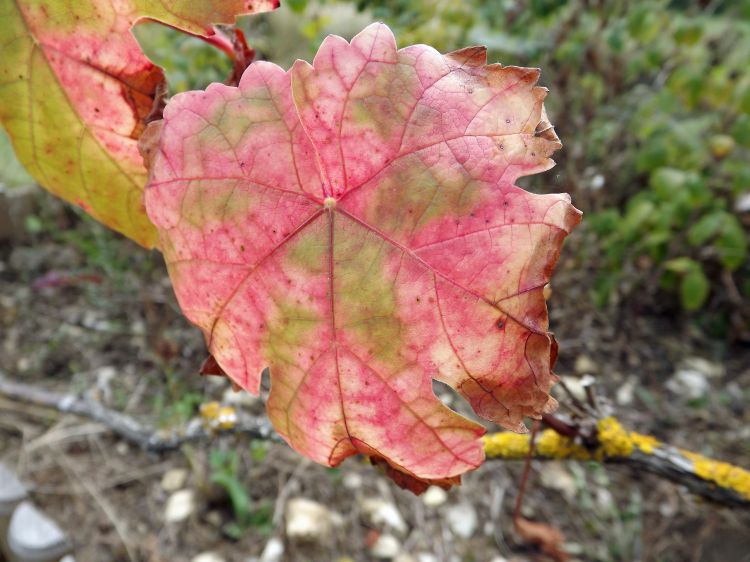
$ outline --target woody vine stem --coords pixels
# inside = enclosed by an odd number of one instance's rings
[[[544,424],[554,427],[541,431],[533,444],[529,434],[499,432],[484,436],[484,447],[487,460],[522,461],[530,455],[535,460],[564,460],[595,461],[628,466],[637,472],[645,471],[686,487],[695,494],[725,506],[750,510],[750,471],[660,442],[655,437],[629,431],[613,416],[574,424],[553,416],[545,416]],[[167,431],[156,429],[120,412],[107,408],[90,391],[84,394],[58,393],[11,380],[0,371],[0,410],[3,409],[2,398],[91,419],[105,426],[118,436],[148,451],[159,452],[174,450],[191,441],[211,439],[222,433],[241,433],[257,439],[280,440],[265,416],[255,416],[216,404],[203,410],[203,415],[184,426]]]

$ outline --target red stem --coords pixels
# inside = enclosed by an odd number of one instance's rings
[[[529,451],[525,462],[518,493],[515,504],[513,516],[514,524],[521,515],[521,509],[526,490],[527,485],[529,478],[531,466],[531,462],[535,446],[535,442],[540,426],[540,422],[537,420],[533,420],[529,445]]]
[[[215,30],[215,34],[210,36],[203,36],[196,34],[189,33],[189,35],[196,37],[213,46],[221,50],[234,62],[236,59],[236,54],[234,48],[230,39],[220,31]]]
[[[234,62],[236,59],[236,53],[231,40],[222,32],[214,26],[212,29],[213,33],[210,35],[203,35],[185,30],[158,20],[148,18],[149,20],[160,24],[185,34],[199,39],[221,50]]]

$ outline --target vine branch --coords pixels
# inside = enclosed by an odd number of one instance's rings
[[[555,429],[546,429],[539,434],[536,443],[531,445],[529,435],[506,432],[495,433],[483,437],[487,460],[523,460],[530,454],[537,460],[575,460],[622,464],[651,473],[686,487],[697,495],[727,506],[750,509],[750,472],[740,467],[668,445],[651,436],[628,431],[612,416],[597,421],[593,436],[583,440],[571,433],[569,426],[561,433]],[[214,438],[219,433],[242,433],[258,439],[280,440],[266,416],[253,416],[213,402],[203,406],[200,417],[192,420],[183,427],[169,430],[157,429],[130,416],[106,407],[90,393],[83,394],[59,393],[12,380],[0,373],[0,394],[12,400],[28,403],[91,419],[105,426],[124,439],[148,451],[161,452],[177,449],[187,442]]]
[[[539,435],[535,445],[531,445],[529,435],[504,432],[489,435],[484,438],[485,451],[487,459],[508,460],[523,460],[531,453],[534,458],[540,460],[574,460],[624,464],[636,470],[643,470],[687,487],[697,495],[728,506],[750,508],[750,472],[732,464],[711,459],[698,454],[663,443],[652,436],[628,431],[612,416],[598,420],[592,436],[588,436],[589,445],[575,436],[564,435],[553,429],[546,429]]]

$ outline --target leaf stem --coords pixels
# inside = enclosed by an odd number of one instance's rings
[[[533,420],[529,445],[529,450],[525,460],[524,467],[519,486],[519,491],[516,499],[513,516],[514,526],[520,516],[521,518],[521,510],[530,474],[531,465],[536,437],[539,431],[540,423],[538,420]]]

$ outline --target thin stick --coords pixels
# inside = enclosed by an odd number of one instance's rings
[[[529,445],[529,450],[525,462],[524,467],[519,486],[519,491],[516,499],[513,517],[514,525],[521,514],[521,510],[530,474],[531,467],[531,463],[535,446],[535,442],[540,426],[540,422],[537,420],[533,420]]]
[[[651,436],[638,434],[621,427],[615,418],[606,418],[591,425],[592,435],[581,443],[565,429],[561,431],[547,430],[564,436],[550,441],[559,444],[557,448],[546,449],[544,456],[530,445],[530,436],[507,432],[484,436],[485,452],[488,460],[525,460],[531,450],[534,460],[591,460],[628,465],[640,473],[645,470],[665,479],[688,487],[693,493],[727,506],[750,508],[750,471],[661,443]],[[0,394],[10,399],[92,419],[107,427],[120,437],[148,451],[161,452],[177,449],[192,441],[213,439],[218,434],[194,419],[185,426],[165,431],[156,429],[120,412],[107,408],[90,395],[60,394],[23,383],[11,381],[0,373]],[[232,430],[221,432],[245,434],[257,439],[282,441],[265,416],[253,416],[238,410],[238,421]],[[606,421],[611,431],[603,433],[599,426]],[[627,451],[619,452],[625,444]],[[579,433],[577,437],[588,437]]]
[[[102,511],[112,524],[125,550],[130,562],[137,562],[138,559],[130,547],[127,530],[118,516],[116,512],[107,499],[103,497],[99,491],[90,483],[88,478],[82,476],[72,462],[63,454],[56,450],[60,466],[68,473],[73,475],[77,481],[95,501]]]

